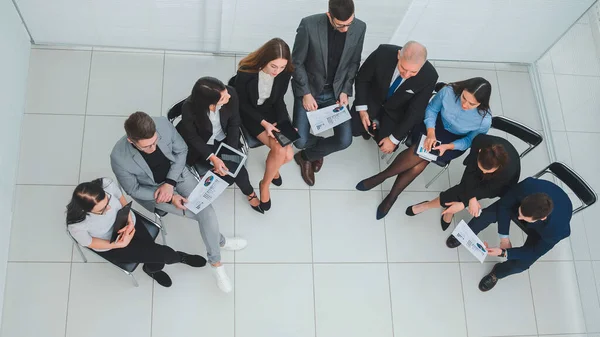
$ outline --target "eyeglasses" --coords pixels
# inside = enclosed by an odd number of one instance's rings
[[[104,215],[110,203],[111,199],[111,194],[107,193],[108,200],[106,204],[99,214],[102,215]]]
[[[332,16],[330,20],[330,21],[332,25],[335,29],[340,29],[344,28],[349,27],[353,24],[353,21],[347,24],[337,24],[333,21],[335,20]]]
[[[142,151],[148,150],[155,146],[157,144],[158,138],[158,136],[153,143],[149,145],[142,147],[138,146],[134,141],[133,143],[135,147]]]

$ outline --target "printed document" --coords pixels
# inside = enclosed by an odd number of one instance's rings
[[[424,146],[424,142],[427,136],[423,135],[422,134],[418,145],[416,149],[415,148],[415,153],[420,157],[428,161],[436,161],[438,157],[438,156],[431,153],[426,150]]]
[[[336,104],[314,111],[308,112],[307,114],[311,127],[312,133],[316,135],[332,128],[341,124],[346,121],[352,119],[348,110],[345,106],[340,106],[337,104]]]
[[[187,199],[189,201],[184,206],[189,210],[195,214],[197,214],[213,202],[228,186],[227,182],[226,182],[211,171],[208,171],[203,177]]]
[[[474,256],[482,263],[483,263],[487,255],[487,250],[484,244],[471,229],[464,220],[461,220],[452,233],[453,236]]]

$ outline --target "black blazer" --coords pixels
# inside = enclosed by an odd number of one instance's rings
[[[277,120],[273,122],[289,120],[288,110],[284,101],[284,97],[287,91],[292,74],[288,72],[283,72],[275,77],[270,97],[265,100],[262,105],[258,106],[258,73],[251,73],[242,71],[238,71],[233,84],[239,96],[239,102],[240,112],[244,119],[249,118],[259,124],[264,119],[269,116]]]
[[[211,147],[207,142],[213,134],[213,128],[207,113],[202,111],[194,111],[192,103],[189,96],[185,101],[182,108],[182,119],[176,127],[188,146],[188,152],[186,162],[189,165],[193,165],[199,161],[205,161],[213,151]],[[221,107],[220,112],[220,118],[221,126],[226,135],[225,143],[235,148],[239,148],[240,130],[239,100],[236,91],[232,87],[227,86],[228,93],[231,95],[229,102]]]
[[[398,62],[398,52],[402,48],[399,46],[383,44],[370,54],[361,67],[355,80],[356,96],[353,106],[367,105],[369,116],[374,119],[384,112],[397,124],[392,133],[396,139],[401,139],[417,124],[423,121],[425,110],[430,99],[438,78],[438,74],[432,64],[427,61],[416,75],[402,82],[390,99],[386,100],[391,80]]]
[[[518,183],[521,169],[519,153],[509,141],[500,137],[484,134],[479,134],[473,139],[470,152],[463,162],[466,167],[460,183],[463,187],[460,196],[460,198],[467,207],[469,201],[472,197],[476,197],[477,199],[490,198],[501,196]],[[480,149],[487,147],[494,144],[499,144],[503,146],[508,155],[508,162],[505,167],[498,171],[489,179],[482,180],[483,174],[478,167],[477,158]]]

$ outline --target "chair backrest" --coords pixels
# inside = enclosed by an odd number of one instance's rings
[[[573,215],[597,202],[597,194],[583,178],[566,165],[560,162],[554,162],[535,175],[533,177],[538,178],[547,173],[552,174],[571,189],[580,200],[582,205],[573,210]]]
[[[234,87],[237,76],[238,75],[234,75],[234,76],[230,78],[227,84],[229,86]]]
[[[543,141],[543,138],[541,134],[531,128],[520,123],[516,121],[503,116],[494,116],[492,119],[492,128],[498,129],[514,136],[518,138],[529,145],[529,148],[522,152],[519,156],[522,158],[531,151]]]
[[[168,120],[172,123],[173,123],[175,119],[181,116],[182,112],[182,107],[185,101],[185,99],[183,99],[171,107],[168,112],[167,115]]]

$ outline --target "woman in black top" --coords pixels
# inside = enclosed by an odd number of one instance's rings
[[[242,123],[249,133],[271,149],[266,159],[266,169],[262,180],[259,185],[260,191],[260,201],[262,209],[266,211],[271,207],[270,191],[269,189],[271,182],[279,187],[283,183],[279,170],[281,166],[292,160],[294,154],[291,145],[283,147],[276,140],[272,132],[278,131],[277,124],[289,120],[289,115],[284,100],[284,96],[288,88],[293,70],[289,46],[282,40],[278,38],[274,38],[240,61],[237,74],[231,81],[239,95]]]
[[[191,166],[200,163],[206,163],[211,162],[214,167],[214,171],[224,180],[230,184],[234,182],[247,197],[252,208],[258,212],[264,213],[252,186],[246,169],[243,165],[235,178],[227,175],[228,168],[223,161],[214,154],[222,142],[236,149],[240,149],[240,130],[239,101],[235,89],[224,85],[220,80],[212,77],[202,77],[194,85],[191,96],[186,99],[182,108],[182,120],[176,127],[188,146],[186,163]]]
[[[406,211],[406,215],[413,216],[431,208],[445,207],[447,209],[442,212],[441,223],[442,230],[446,230],[450,224],[454,214],[468,207],[471,215],[477,218],[482,208],[478,200],[486,198],[500,197],[513,186],[518,183],[520,174],[520,157],[516,149],[505,139],[491,135],[479,134],[473,140],[470,152],[463,162],[466,167],[461,180],[459,184],[441,193],[438,198],[408,207]]]

